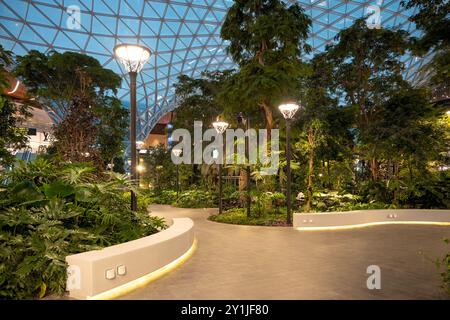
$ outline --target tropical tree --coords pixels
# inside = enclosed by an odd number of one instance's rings
[[[174,122],[173,123],[175,128],[185,128],[193,132],[194,121],[203,121],[208,126],[215,120],[217,116],[223,112],[224,107],[218,99],[218,95],[223,89],[223,84],[232,74],[234,70],[226,70],[222,71],[204,71],[199,78],[192,78],[186,75],[180,75],[177,84],[175,84],[175,92],[177,100],[177,109]]]
[[[17,150],[26,146],[27,138],[26,133],[23,129],[19,128],[20,124],[28,114],[26,105],[13,103],[5,93],[5,92],[9,85],[9,83],[6,78],[7,71],[6,68],[10,67],[13,61],[12,54],[11,52],[6,50],[0,44],[0,165],[3,166],[11,165],[15,159],[10,150]]]
[[[96,119],[89,98],[82,92],[74,96],[72,102],[67,111],[66,115],[58,125],[54,126],[53,134],[55,139],[53,145],[56,149],[57,155],[66,161],[79,162],[92,161],[99,165],[99,154],[95,145],[97,133]]]
[[[314,190],[314,181],[316,174],[316,167],[320,160],[327,160],[328,170],[330,165],[330,161],[343,156],[343,154],[348,152],[352,137],[348,130],[353,120],[352,115],[351,108],[345,107],[339,107],[337,98],[333,95],[332,68],[331,62],[328,58],[326,54],[318,54],[310,62],[310,73],[303,85],[307,88],[307,93],[302,100],[302,107],[297,118],[296,126],[299,130],[298,136],[299,140],[295,144],[296,153],[301,164],[302,159],[306,159],[306,202],[304,208],[304,212],[310,212],[312,205]]]
[[[228,51],[233,59],[240,67],[239,71],[230,78],[227,82],[221,96],[229,108],[235,112],[244,111],[252,112],[256,109],[260,109],[264,117],[265,125],[269,132],[274,126],[273,110],[275,105],[283,100],[297,98],[298,88],[298,78],[305,72],[300,56],[304,52],[309,52],[310,48],[305,42],[311,25],[311,21],[299,4],[288,4],[279,0],[236,0],[227,13],[221,31],[222,39],[229,41]]]
[[[223,114],[225,107],[218,98],[219,93],[223,90],[224,82],[233,74],[234,70],[225,70],[221,71],[204,71],[199,78],[192,78],[186,75],[179,76],[178,82],[175,86],[175,91],[177,104],[177,108],[173,122],[174,128],[183,128],[189,130],[193,136],[194,128],[194,121],[202,121],[205,127],[210,127],[212,123],[219,115]],[[182,172],[191,179],[191,183],[200,183],[202,171],[207,175],[211,174],[212,165],[200,165],[194,164],[188,167],[182,166]],[[191,173],[185,172],[190,168]]]
[[[17,64],[14,70],[15,74],[21,78],[31,94],[39,98],[43,105],[47,106],[56,111],[56,116],[62,119],[68,111],[73,99],[79,92],[83,92],[86,96],[94,100],[101,97],[111,92],[116,94],[121,82],[121,78],[111,70],[103,68],[99,62],[94,58],[87,55],[74,52],[67,52],[61,53],[54,51],[45,54],[35,50],[31,50],[26,55],[17,57]]]
[[[142,174],[142,179],[149,185],[157,192],[161,192],[163,190],[174,189],[175,185],[174,173],[176,170],[175,166],[171,159],[171,149],[168,149],[162,145],[157,145],[159,146],[152,147],[148,149],[146,154],[142,156],[144,160],[146,170]]]
[[[75,161],[93,161],[97,167],[103,169],[107,163],[113,163],[115,157],[120,156],[123,150],[123,138],[126,133],[128,111],[122,108],[118,99],[114,97],[121,82],[120,77],[111,70],[103,68],[95,58],[86,55],[73,52],[60,53],[53,51],[46,54],[33,50],[26,55],[17,58],[16,74],[21,77],[31,93],[39,97],[40,102],[52,110],[59,121],[55,126],[54,133],[56,140],[54,144],[58,155],[65,160]]]
[[[401,2],[406,9],[416,8],[416,14],[412,15],[409,19],[416,24],[417,28],[424,31],[420,38],[412,38],[414,52],[419,55],[423,55],[431,50],[434,54],[431,63],[425,68],[432,72],[431,83],[437,85],[448,85],[450,77],[450,36],[448,30],[450,23],[450,2],[443,0],[409,0]]]
[[[103,162],[103,166],[110,164],[115,172],[123,172],[123,165],[114,165],[117,163],[117,159],[121,159],[124,151],[124,146],[123,139],[127,132],[129,120],[129,114],[128,110],[123,108],[120,100],[114,97],[106,96],[103,100],[99,107],[99,110],[94,110],[99,120],[97,127],[97,138],[96,143],[101,158]]]
[[[407,49],[407,32],[399,30],[368,28],[364,19],[359,19],[350,27],[338,33],[337,38],[337,43],[327,47],[327,54],[333,66],[334,87],[341,100],[345,101],[346,105],[354,108],[357,115],[355,126],[357,130],[357,137],[360,147],[358,151],[369,163],[371,178],[375,181],[379,179],[379,169],[380,165],[378,157],[380,150],[378,150],[379,145],[370,143],[371,134],[367,131],[381,105],[398,91],[408,87],[408,83],[403,79],[402,74],[404,68],[400,59]]]
[[[430,95],[429,90],[423,89],[407,88],[409,89],[399,91],[383,104],[376,114],[368,130],[372,144],[376,144],[380,153],[379,157],[387,164],[383,179],[392,182],[392,200],[397,201],[398,190],[407,187],[414,190],[417,180],[427,184],[426,177],[430,178],[430,162],[435,161],[440,158],[440,154],[450,146],[449,131],[448,125],[439,121],[439,110],[430,103]]]

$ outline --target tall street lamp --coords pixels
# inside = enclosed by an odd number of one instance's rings
[[[114,47],[114,52],[117,59],[122,63],[129,74],[130,80],[130,138],[131,160],[131,178],[134,183],[137,178],[137,166],[136,162],[137,158],[136,153],[136,118],[137,114],[136,107],[136,81],[137,75],[142,69],[145,63],[149,60],[151,53],[150,49],[136,44],[119,44]],[[135,193],[131,190],[131,209],[135,212],[137,209],[137,201]]]
[[[179,166],[180,165],[176,164],[176,182],[177,198],[179,194]],[[182,151],[182,149],[172,149],[172,153],[177,157],[179,157],[181,155]]]
[[[279,109],[286,121],[286,150],[287,172],[287,192],[286,196],[287,210],[287,224],[292,224],[292,214],[291,191],[291,168],[290,164],[291,158],[290,132],[290,124],[293,117],[300,107],[294,103],[289,103],[287,104],[283,104],[279,106]]]
[[[245,152],[247,160],[246,173],[246,204],[247,218],[250,218],[251,212],[251,206],[250,185],[250,166],[249,157],[250,159],[249,152],[249,138],[250,120],[249,116],[241,112],[238,116],[237,121],[245,125],[246,134],[245,141]]]
[[[222,212],[222,172],[223,158],[224,160],[223,153],[224,151],[222,146],[222,159],[219,160],[219,214],[223,213]],[[212,124],[218,134],[222,135],[225,132],[229,125],[227,122],[223,121],[219,121],[219,119],[217,119],[217,121]]]

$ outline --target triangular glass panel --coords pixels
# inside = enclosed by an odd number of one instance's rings
[[[153,36],[158,35],[161,25],[161,21],[151,20],[144,20],[141,25],[141,36]]]
[[[184,17],[187,11],[188,7],[184,6],[185,5],[180,5],[172,4],[172,7],[179,17],[182,18]]]
[[[152,1],[151,3],[150,1],[146,3],[150,6],[151,6],[154,11],[155,12],[156,12],[158,16],[163,17],[165,13],[167,5],[163,3],[155,2]]]

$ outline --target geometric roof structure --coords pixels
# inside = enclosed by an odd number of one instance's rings
[[[113,48],[118,43],[136,43],[149,47],[152,51],[152,56],[139,75],[137,82],[138,118],[138,139],[143,141],[160,117],[176,108],[173,86],[176,82],[179,75],[199,76],[202,71],[232,68],[235,66],[225,50],[227,44],[220,37],[221,26],[228,9],[233,2],[229,0],[71,0],[41,0],[37,1],[19,0],[0,0],[0,43],[7,49],[18,55],[23,55],[28,51],[34,49],[44,52],[51,50],[81,52],[95,57],[105,67],[113,70],[124,77],[119,93],[119,97],[127,107],[129,99],[128,86],[129,80],[123,67],[114,57]],[[313,48],[312,54],[323,51],[326,45],[332,42],[337,33],[368,13],[379,10],[380,26],[391,28],[401,28],[417,36],[419,33],[407,19],[416,9],[406,11],[400,6],[400,1],[378,0],[367,1],[357,0],[344,1],[330,0],[298,0],[313,21],[311,33],[308,42]],[[419,81],[417,69],[428,59],[409,56],[404,56],[406,78],[414,83]]]

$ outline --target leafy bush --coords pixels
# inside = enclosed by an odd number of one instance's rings
[[[280,213],[280,209],[282,206],[286,206],[286,197],[284,193],[278,192],[274,192],[271,196],[271,200],[276,212]]]
[[[256,190],[251,192],[252,200],[252,202],[251,215],[255,217],[261,217],[268,213],[272,211],[272,193],[270,192],[264,192]]]
[[[253,215],[249,218],[247,218],[246,211],[244,208],[236,208],[225,211],[221,214],[213,215],[208,218],[209,220],[217,222],[233,224],[246,225],[272,226],[284,226],[286,223],[286,213],[282,214],[272,213],[268,213],[261,216],[253,216]]]
[[[138,203],[141,202],[146,207],[151,204],[167,204],[169,205],[176,201],[177,197],[177,195],[176,191],[168,190],[159,190],[161,191],[153,190],[141,190],[140,195],[138,199]]]
[[[163,190],[155,195],[155,203],[162,204],[171,204],[177,200],[177,193],[176,191],[168,190]]]
[[[414,178],[406,182],[398,179],[393,179],[386,181],[370,182],[361,183],[359,191],[362,202],[376,202],[394,204],[401,207],[406,208],[433,209],[445,209],[450,208],[450,177],[450,171],[444,171],[435,173],[428,172]]]
[[[438,269],[442,271],[440,274],[442,279],[442,287],[449,295],[450,293],[450,253],[447,253],[443,258],[436,261],[436,265]],[[450,243],[449,239],[444,239],[444,241],[448,246]],[[440,269],[443,268],[443,270]]]
[[[242,199],[245,199],[245,192],[234,191],[228,192],[224,190],[222,203],[224,210],[226,210],[238,207],[242,205]]]
[[[450,171],[443,171],[428,178],[421,181],[417,181],[415,180],[413,184],[405,188],[401,189],[397,196],[399,204],[405,207],[439,209],[446,209],[450,208]]]
[[[146,236],[165,228],[163,221],[158,218],[149,216],[145,210],[131,211],[129,203],[123,193],[132,188],[124,176],[114,173],[106,173],[101,179],[93,174],[94,167],[84,164],[64,164],[57,166],[41,159],[28,164],[21,163],[12,171],[1,177],[3,182],[0,194],[0,255],[2,263],[0,267],[0,298],[13,299],[40,298],[47,294],[56,293],[61,294],[65,291],[66,271],[65,256],[72,254],[100,248]]]
[[[185,191],[181,193],[177,200],[173,204],[174,206],[184,208],[204,208],[215,207],[217,204],[216,199],[216,195],[209,191],[199,190],[188,190],[190,191]]]
[[[346,193],[347,194],[338,194],[337,192],[333,192],[323,193],[318,192],[314,194],[314,199],[312,203],[313,207],[313,211],[320,212],[342,211],[365,210],[388,209],[397,208],[397,205],[388,204],[381,202],[372,201],[367,203],[361,201],[361,196],[354,195]]]

